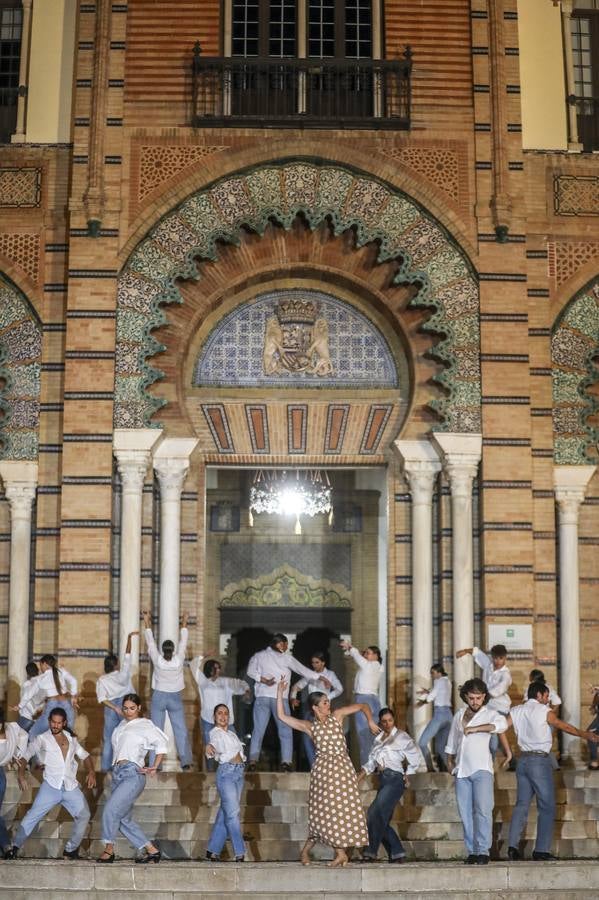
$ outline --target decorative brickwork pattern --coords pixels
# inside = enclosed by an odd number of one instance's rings
[[[0,168],[0,207],[10,207],[33,208],[40,206],[41,196],[42,170],[38,168]]]
[[[12,261],[28,275],[34,283],[38,283],[40,257],[40,239],[39,234],[9,233],[0,234],[0,253]]]
[[[589,262],[595,259],[599,260],[599,242],[585,241],[557,241],[548,243],[549,274],[555,279],[558,288]]]
[[[224,146],[210,146],[206,147],[186,146],[164,146],[150,145],[140,147],[138,199],[141,202],[153,191],[184,170],[194,165],[207,156],[228,149]]]
[[[590,456],[596,458],[599,429],[589,423],[589,418],[599,410],[599,400],[588,391],[599,379],[599,368],[595,363],[599,345],[599,278],[575,297],[566,308],[556,325],[552,339],[554,460],[559,464],[588,464]]]
[[[337,235],[354,228],[357,244],[378,243],[378,262],[398,261],[395,283],[418,286],[411,304],[431,311],[423,329],[440,338],[434,349],[435,358],[446,366],[436,378],[448,394],[430,404],[439,416],[438,430],[469,432],[480,430],[480,371],[471,364],[479,352],[478,287],[467,260],[438,224],[403,194],[374,179],[337,166],[300,160],[255,169],[224,178],[208,189],[191,196],[159,223],[133,252],[120,279],[117,303],[117,375],[115,387],[115,427],[126,428],[156,425],[151,416],[167,402],[148,393],[147,388],[164,376],[147,361],[164,348],[150,333],[167,322],[163,304],[183,302],[177,280],[197,277],[195,258],[217,259],[219,241],[235,242],[242,226],[262,235],[270,219],[289,229],[300,212],[313,230],[329,219]]]
[[[408,147],[383,150],[384,154],[399,162],[402,166],[406,166],[428,179],[440,190],[445,193],[455,202],[459,202],[459,158],[457,152],[449,149]]]
[[[554,177],[554,211],[557,216],[599,216],[599,176],[570,176],[560,175]]]

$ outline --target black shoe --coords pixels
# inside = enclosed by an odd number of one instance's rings
[[[237,863],[241,863],[245,862],[245,856],[243,855],[241,856],[235,857],[235,862]]]
[[[161,859],[161,852],[159,849],[154,853],[150,853],[146,851],[144,856],[136,858],[135,863],[140,864],[159,863]]]
[[[115,856],[114,852],[113,852],[105,856],[103,855],[95,860],[99,864],[112,864],[115,860]]]
[[[185,765],[181,766],[182,771],[190,771],[192,767],[189,763],[188,765]]]
[[[402,864],[406,862],[406,858],[404,857],[399,857],[395,858],[391,858],[388,860],[389,864]]]
[[[558,857],[548,852],[541,852],[533,851],[532,855],[532,859],[536,861],[548,861],[557,860]]]
[[[290,773],[293,771],[292,766],[290,763],[284,762],[280,764],[280,771],[286,773]]]
[[[11,846],[4,851],[4,860],[15,860],[18,856],[19,848],[15,847],[16,846]]]
[[[63,852],[63,859],[75,860],[79,860],[81,858],[79,852],[79,848],[69,851],[65,849]]]
[[[479,857],[475,854],[469,854],[467,858],[463,861],[467,865],[472,865],[477,864],[478,858]]]
[[[490,859],[488,855],[481,855],[483,854],[476,856],[476,865],[485,865],[489,863]]]
[[[367,855],[363,855],[365,856],[362,856],[361,863],[366,864],[376,863],[378,861],[375,857]]]
[[[210,851],[206,851],[206,855],[205,858],[207,861],[214,862],[220,862],[220,856]]]
[[[509,846],[507,853],[508,860],[513,861],[517,861],[522,859],[520,852],[516,847]]]

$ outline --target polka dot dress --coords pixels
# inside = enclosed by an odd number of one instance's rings
[[[309,839],[334,847],[364,846],[368,844],[367,826],[359,794],[356,773],[348,754],[341,724],[331,715],[323,722],[314,721],[312,725],[313,739],[317,751],[316,760],[311,772],[309,792]]]

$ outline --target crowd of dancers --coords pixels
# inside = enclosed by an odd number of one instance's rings
[[[520,843],[533,797],[537,799],[538,819],[533,860],[550,860],[556,808],[554,778],[557,762],[552,750],[555,729],[589,741],[591,768],[598,768],[599,693],[595,691],[592,709],[596,716],[586,732],[557,718],[561,700],[539,669],[532,669],[523,702],[513,707],[509,693],[512,682],[505,646],[495,645],[488,655],[476,647],[458,650],[458,658],[470,653],[482,672],[459,687],[462,706],[453,713],[451,680],[439,663],[431,668],[431,688],[421,690],[419,704],[432,703],[433,715],[417,742],[397,726],[393,710],[379,703],[383,666],[379,647],[370,646],[360,652],[346,640],[339,644],[356,665],[352,703],[334,708],[332,704],[343,692],[343,685],[321,652],[313,653],[310,670],[289,653],[286,635],[278,633],[249,663],[246,676],[253,681],[253,724],[249,752],[235,730],[233,696],[251,697],[249,682],[222,676],[219,659],[197,656],[189,665],[200,694],[202,735],[207,771],[215,771],[220,805],[206,848],[206,860],[218,862],[229,839],[236,862],[246,859],[240,811],[246,771],[256,771],[269,719],[274,718],[280,744],[281,772],[292,771],[293,730],[300,732],[310,769],[308,834],[299,859],[308,866],[312,847],[318,842],[335,850],[331,866],[346,866],[356,849],[363,863],[377,861],[382,846],[390,863],[403,863],[407,855],[391,820],[414,772],[435,769],[431,746],[433,741],[438,768],[454,775],[456,800],[463,827],[467,865],[489,863],[492,840],[495,755],[501,745],[504,768],[515,764],[506,732],[513,728],[517,750],[517,796],[509,828],[507,856],[512,862],[521,858]],[[162,857],[158,842],[147,836],[131,814],[147,780],[159,771],[170,745],[163,726],[168,712],[181,769],[190,770],[194,762],[182,704],[188,635],[186,616],[182,620],[178,644],[167,639],[158,650],[149,613],[144,611],[144,638],[153,667],[150,718],[143,717],[141,700],[131,682],[131,650],[138,631],[129,634],[122,660],[109,653],[96,688],[98,702],[105,708],[100,768],[110,775],[110,792],[102,812],[102,852],[96,862],[110,865],[115,859],[115,842],[119,831],[137,851],[136,863],[158,863]],[[0,815],[0,844],[6,860],[15,859],[29,836],[54,806],[62,805],[73,818],[72,832],[64,848],[63,859],[76,859],[90,820],[90,809],[77,777],[80,762],[85,768],[87,789],[96,788],[96,776],[91,758],[72,730],[78,705],[77,680],[50,655],[43,655],[38,666],[29,662],[17,712],[18,722],[8,722],[0,709],[0,813],[6,786],[5,766],[15,765],[20,786],[24,789],[29,764],[41,766],[43,780],[31,807],[10,836]],[[365,815],[358,784],[374,772],[379,777],[376,795]],[[346,725],[353,716],[357,734],[361,769],[356,772],[348,751]],[[302,719],[291,713],[301,708],[300,696],[306,696]],[[292,673],[300,677],[291,687]]]

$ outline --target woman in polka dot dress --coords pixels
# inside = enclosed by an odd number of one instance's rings
[[[330,865],[334,867],[347,865],[349,860],[348,849],[354,846],[362,847],[368,843],[368,831],[359,793],[356,773],[348,754],[342,725],[344,717],[362,711],[367,718],[370,731],[376,735],[380,731],[367,704],[354,704],[338,709],[331,714],[329,697],[320,691],[309,694],[308,703],[314,716],[314,721],[302,720],[286,715],[283,706],[283,699],[287,686],[282,680],[278,685],[277,706],[278,717],[293,729],[306,733],[312,740],[316,748],[316,760],[310,774],[309,803],[309,837],[301,852],[301,861],[305,866],[310,864],[309,850],[318,842],[333,847],[336,854]]]

